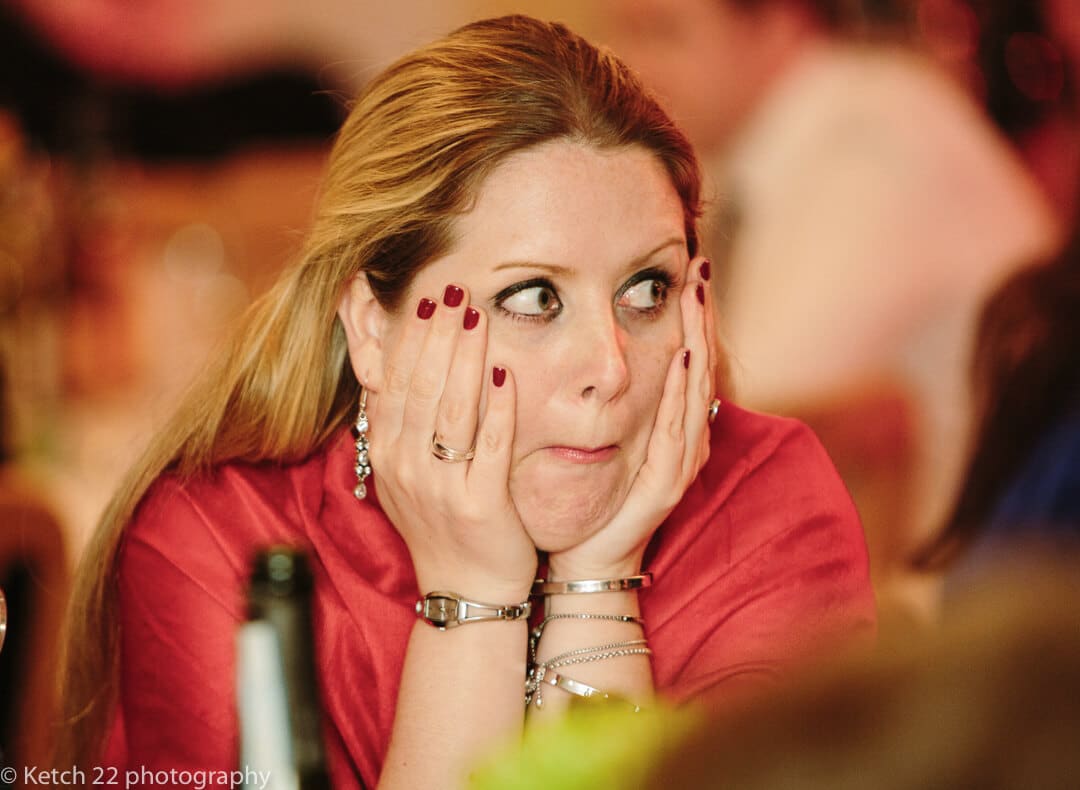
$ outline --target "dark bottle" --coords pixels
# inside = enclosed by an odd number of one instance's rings
[[[238,697],[241,733],[241,770],[245,775],[244,784],[270,790],[280,788],[319,790],[331,788],[320,727],[321,713],[315,667],[311,612],[312,574],[302,551],[277,545],[259,553],[255,559],[248,594],[248,621],[241,629],[238,641]]]

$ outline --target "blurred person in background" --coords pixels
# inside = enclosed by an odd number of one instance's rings
[[[1072,0],[920,0],[914,20],[914,32],[925,49],[960,80],[985,106],[990,117],[1014,144],[1049,197],[1062,222],[1070,222],[1075,215],[1080,168],[1080,119],[1077,102],[1077,88],[1080,72],[1080,9]]]
[[[336,787],[456,787],[477,750],[563,711],[573,696],[607,694],[632,708],[660,697],[721,708],[770,687],[808,660],[869,639],[875,619],[864,538],[849,496],[813,435],[795,421],[753,414],[716,398],[725,359],[716,343],[708,261],[698,255],[699,170],[689,143],[623,63],[560,26],[512,16],[475,23],[400,60],[374,79],[358,97],[331,154],[312,229],[298,261],[245,313],[230,341],[117,493],[84,560],[69,622],[63,764],[226,770],[236,766],[235,639],[249,560],[263,543],[300,543],[309,549],[315,580],[313,611],[330,768]],[[457,622],[463,600],[490,622]],[[544,612],[525,626],[533,600]],[[567,595],[576,581],[592,591]]]
[[[711,182],[713,229],[704,246],[719,259],[718,302],[738,397],[752,407],[804,417],[818,432],[856,498],[867,530],[876,589],[885,608],[926,617],[935,597],[907,565],[912,550],[942,528],[961,481],[973,429],[972,399],[966,374],[978,308],[995,287],[1027,261],[1051,255],[1060,233],[1045,194],[972,98],[928,59],[874,29],[880,8],[855,3],[790,0],[635,0],[600,4],[601,36],[634,66],[702,149]]]
[[[20,348],[21,329],[31,322],[42,294],[52,283],[46,267],[22,267],[42,242],[42,228],[37,220],[44,200],[21,123],[0,105],[0,597],[6,598],[6,606],[0,606],[0,620],[6,619],[6,633],[0,635],[0,766],[45,765],[49,756],[56,713],[54,691],[57,649],[70,578],[64,534],[48,500],[18,466],[13,437],[17,416],[12,388],[38,372],[21,367],[43,344]],[[0,787],[9,784],[0,778]]]
[[[1046,554],[1056,550],[1080,550],[1080,233],[1076,233],[1062,255],[1050,263],[1036,266],[1018,273],[990,299],[982,314],[973,370],[980,424],[973,454],[957,503],[945,531],[922,551],[916,562],[922,570],[946,571],[950,597],[996,566],[1013,562],[1032,549]]]
[[[659,765],[648,788],[708,788],[713,787],[814,789],[869,788],[904,790],[965,787],[1004,790],[1075,787],[1080,768],[1080,753],[1074,746],[1080,726],[1080,583],[1076,555],[1059,556],[989,575],[957,601],[936,632],[927,638],[886,647],[871,661],[833,669],[779,701],[766,703],[747,715],[693,732],[684,748],[672,751]]]
[[[884,645],[874,657],[819,669],[779,695],[712,720],[692,710],[659,710],[632,716],[599,703],[584,703],[556,727],[528,732],[523,748],[510,748],[477,768],[470,790],[577,790],[738,788],[742,790],[936,790],[940,788],[979,788],[983,790],[1067,789],[1075,787],[1080,770],[1080,752],[1074,746],[1080,726],[1080,579],[1076,556],[1058,556],[989,575],[959,598],[936,630],[922,639]],[[626,734],[617,740],[609,735],[616,729]]]

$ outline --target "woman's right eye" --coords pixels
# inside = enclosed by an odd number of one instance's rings
[[[502,310],[515,316],[530,317],[543,317],[552,316],[560,311],[562,306],[553,288],[548,285],[532,285],[520,289],[498,301],[497,305]]]

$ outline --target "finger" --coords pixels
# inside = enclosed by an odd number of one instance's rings
[[[507,489],[515,427],[516,389],[514,377],[507,368],[496,366],[491,368],[486,397],[486,409],[477,431],[475,457],[470,466],[468,477],[468,488],[477,496],[492,496]]]
[[[709,388],[708,393],[709,405],[719,396],[721,385],[719,373],[721,365],[722,355],[717,325],[716,299],[715,292],[710,283],[712,265],[710,260],[705,258],[698,270],[706,284],[705,325],[705,338],[709,353],[708,382]],[[706,430],[703,432],[695,472],[703,467],[710,455],[711,425],[707,420]]]
[[[712,398],[712,389],[709,347],[707,339],[707,316],[711,303],[711,294],[707,282],[701,276],[701,259],[691,261],[689,287],[684,290],[682,308],[685,338],[684,343],[691,353],[685,401],[684,428],[686,439],[680,465],[686,474],[696,473],[702,438],[706,432],[708,405]]]
[[[645,460],[623,505],[607,528],[616,532],[628,525],[632,530],[643,521],[659,524],[676,503],[683,491],[679,486],[685,437],[683,424],[686,405],[686,387],[690,349],[683,347],[676,352],[669,365],[660,402],[647,447]]]
[[[717,333],[716,298],[710,282],[712,273],[712,262],[706,258],[701,263],[699,267],[699,273],[705,285],[706,296],[705,313],[705,337],[709,352],[708,361],[709,378],[711,385],[711,398],[715,397],[719,389],[718,373],[720,364],[720,356],[719,337]]]
[[[467,306],[462,314],[462,328],[437,412],[435,434],[443,445],[466,452],[475,443],[478,420],[479,401],[484,379],[484,365],[487,341],[487,323],[485,314],[475,307]]]
[[[463,314],[468,295],[463,288],[452,284],[446,287],[441,301],[430,320],[428,329],[414,367],[404,407],[401,440],[407,451],[428,451],[435,428],[438,407],[446,384],[459,335],[462,330]]]
[[[378,404],[380,431],[380,440],[397,441],[402,431],[404,410],[414,370],[430,325],[430,320],[437,304],[426,297],[418,301],[410,317],[405,320],[400,339],[388,357],[385,367],[383,387],[379,393]]]
[[[663,470],[671,470],[680,468],[685,438],[684,419],[686,407],[686,392],[689,370],[692,364],[692,350],[686,347],[679,349],[669,364],[663,392],[647,450],[646,465],[651,468],[650,475]]]

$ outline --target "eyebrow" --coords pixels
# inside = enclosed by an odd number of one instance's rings
[[[567,276],[573,274],[574,269],[569,267],[559,265],[525,260],[526,261],[509,261],[501,263],[493,268],[495,272],[507,269],[524,268],[545,271],[555,275]],[[685,237],[671,237],[653,249],[633,259],[627,266],[627,270],[634,269],[660,252],[672,246],[685,246],[686,242]]]

